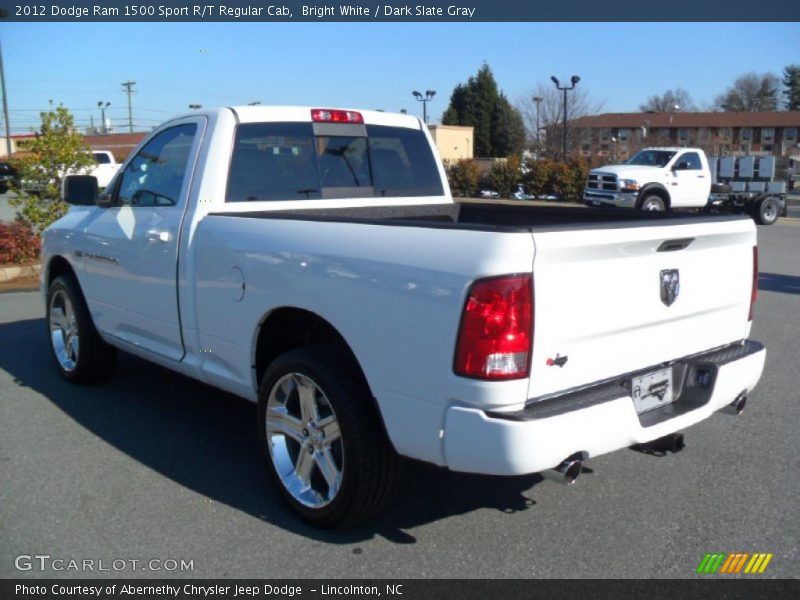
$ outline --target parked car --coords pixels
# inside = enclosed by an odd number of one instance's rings
[[[398,455],[465,472],[510,476],[538,472],[564,483],[574,482],[587,459],[636,444],[679,450],[683,430],[723,409],[739,412],[761,376],[766,350],[749,336],[757,290],[756,230],[750,218],[586,210],[582,208],[454,203],[427,127],[412,116],[372,111],[255,106],[199,111],[167,122],[152,132],[133,153],[104,194],[98,195],[94,176],[68,176],[64,191],[71,210],[44,232],[42,282],[50,354],[59,373],[70,382],[87,383],[110,374],[118,348],[257,403],[257,427],[266,467],[282,497],[299,516],[318,527],[350,524],[372,517],[388,504],[396,485]]]
[[[11,186],[12,182],[17,179],[17,173],[13,166],[8,161],[0,161],[0,194],[3,194],[7,192]]]
[[[534,195],[528,194],[525,192],[523,186],[519,185],[516,192],[512,193],[512,198],[518,200],[532,200],[536,198]]]

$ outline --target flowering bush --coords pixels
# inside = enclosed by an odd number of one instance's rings
[[[31,226],[24,222],[18,221],[13,223],[4,223],[0,222],[0,264],[7,263],[22,263],[34,260],[39,257],[41,246],[40,239],[34,232]]]

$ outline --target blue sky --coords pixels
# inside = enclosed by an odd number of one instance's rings
[[[650,95],[675,87],[684,87],[699,104],[708,103],[740,74],[751,71],[780,73],[785,65],[800,62],[800,23],[683,24],[679,23],[553,23],[199,23],[77,23],[7,24],[0,26],[13,133],[29,130],[50,98],[72,109],[81,125],[88,125],[90,115],[99,120],[98,100],[112,102],[107,114],[119,128],[127,118],[126,98],[120,82],[135,80],[134,122],[148,128],[175,114],[185,112],[190,102],[209,106],[241,104],[256,100],[266,104],[307,104],[400,110],[421,114],[421,105],[409,94],[414,89],[439,91],[428,110],[432,123],[440,117],[454,86],[476,72],[484,61],[490,65],[499,84],[512,101],[527,94],[537,83],[549,83],[550,74],[565,80],[575,73],[594,99],[605,100],[605,111],[632,111]]]

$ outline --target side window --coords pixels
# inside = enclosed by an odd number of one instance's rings
[[[678,160],[678,163],[687,163],[685,170],[702,170],[702,164],[700,158],[698,154],[694,152],[690,152],[682,155]]]
[[[104,153],[93,153],[94,159],[97,164],[109,164],[110,160],[108,156]]]
[[[183,124],[165,130],[149,141],[138,153],[128,165],[123,173],[116,199],[116,204],[138,207],[171,206],[177,204],[186,171],[191,148],[197,128],[196,124]]]

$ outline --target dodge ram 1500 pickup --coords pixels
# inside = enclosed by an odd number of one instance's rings
[[[92,176],[68,176],[63,189],[71,210],[44,232],[42,286],[50,351],[60,375],[73,382],[90,382],[109,374],[119,348],[257,403],[260,447],[276,487],[295,512],[316,526],[348,525],[377,514],[391,499],[400,455],[465,472],[512,475],[542,472],[563,482],[574,482],[585,459],[637,444],[679,445],[681,431],[723,408],[738,413],[760,377],[766,356],[762,344],[748,339],[756,300],[757,254],[755,225],[749,218],[557,208],[454,203],[435,146],[420,119],[375,111],[255,106],[197,112],[162,124],[134,151],[102,195]]]

